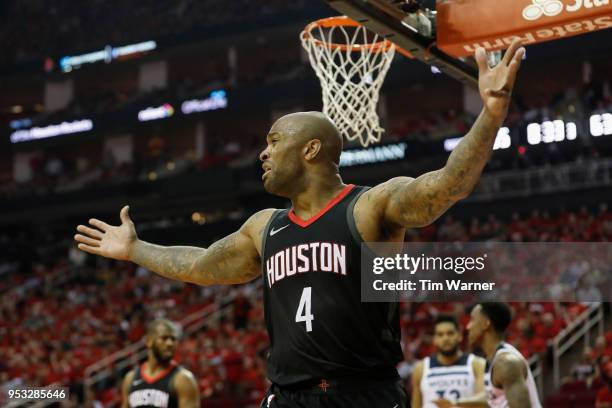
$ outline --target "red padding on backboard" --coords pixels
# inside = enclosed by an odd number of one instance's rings
[[[458,57],[473,55],[476,47],[480,46],[490,51],[506,49],[516,36],[520,37],[524,45],[565,38],[608,28],[612,28],[612,0],[443,0],[437,2],[437,46],[446,53]]]

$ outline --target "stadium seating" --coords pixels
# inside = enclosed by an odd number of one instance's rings
[[[58,381],[78,387],[82,379],[84,368],[112,352],[140,339],[143,334],[145,322],[163,310],[171,310],[169,317],[178,319],[212,304],[216,291],[154,277],[147,271],[128,264],[89,259],[72,249],[66,240],[59,246],[50,231],[45,244],[50,248],[38,247],[39,255],[32,258],[25,243],[32,237],[22,236],[22,242],[4,237],[4,242],[13,242],[11,259],[0,265],[5,274],[0,316],[0,351],[9,357],[0,368],[10,378],[20,378],[28,384],[43,385]],[[262,396],[267,384],[265,378],[265,351],[267,342],[259,291],[243,296],[239,289],[224,288],[233,293],[234,319],[217,327],[210,327],[184,340],[177,355],[178,359],[196,374],[203,397],[222,406],[233,396],[255,403]],[[603,206],[600,213],[585,210],[544,216],[538,211],[523,217],[515,216],[506,221],[491,217],[476,221],[444,219],[426,229],[409,232],[409,240],[426,239],[431,240],[482,239],[507,240],[521,230],[521,225],[530,225],[530,233],[524,239],[557,239],[568,221],[575,223],[570,240],[612,238],[612,215]],[[586,308],[581,304],[513,303],[515,318],[508,337],[527,357],[534,354],[546,355],[547,342]],[[431,339],[431,322],[437,313],[455,313],[465,326],[467,319],[466,305],[437,303],[403,303],[401,313],[403,345],[411,360],[423,357],[434,351]],[[576,403],[587,403],[593,395],[585,395],[586,386],[584,382],[565,383],[561,391],[565,396],[577,394]],[[111,386],[96,391],[98,398],[110,404],[118,398],[114,379]],[[493,235],[482,235],[482,230],[495,231]],[[604,344],[602,350],[612,350]]]

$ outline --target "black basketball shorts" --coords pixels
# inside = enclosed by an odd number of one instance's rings
[[[344,385],[334,387],[334,383],[323,380],[321,384],[303,389],[288,388],[272,384],[268,390],[264,399],[261,404],[260,408],[343,408],[347,407],[358,408],[408,408],[408,396],[401,381],[374,382],[353,387]]]

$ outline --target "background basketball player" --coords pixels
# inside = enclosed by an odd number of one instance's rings
[[[146,344],[148,353],[146,362],[127,373],[124,379],[122,387],[122,408],[146,407],[167,408],[191,408],[200,407],[200,398],[197,384],[192,373],[176,363],[173,359],[178,344],[179,330],[173,322],[165,319],[157,319],[148,326],[146,337]]]
[[[460,348],[462,340],[461,328],[456,318],[449,315],[439,315],[434,322],[434,336],[433,341],[437,351],[434,355],[427,357],[418,363],[412,375],[412,408],[437,408],[435,402],[441,399],[452,401],[456,406],[458,402],[467,402],[475,395],[484,393],[484,384],[485,360],[470,353],[464,353]],[[486,406],[485,403],[478,406]]]
[[[512,312],[506,303],[491,302],[476,305],[471,312],[471,318],[468,324],[468,339],[471,346],[479,346],[487,356],[487,369],[485,375],[486,400],[491,408],[540,408],[541,406],[535,382],[528,363],[519,351],[509,344],[503,341],[504,334],[512,319]]]
[[[208,248],[159,246],[139,240],[126,206],[120,212],[122,224],[114,227],[96,219],[89,220],[92,228],[80,224],[76,237],[79,248],[90,253],[134,262],[162,276],[203,285],[244,283],[259,277],[263,268],[265,314],[271,345],[268,361],[268,376],[273,383],[267,399],[267,406],[405,406],[407,402],[395,366],[401,358],[398,303],[361,303],[360,273],[361,241],[402,242],[406,229],[430,224],[456,202],[470,194],[491,154],[497,132],[507,114],[511,93],[524,51],[518,40],[511,45],[501,63],[494,68],[487,66],[485,49],[478,49],[476,56],[479,68],[479,90],[485,106],[473,127],[453,151],[444,167],[416,178],[398,177],[369,189],[344,184],[338,172],[343,140],[334,125],[320,113],[297,113],[284,116],[273,125],[267,137],[267,146],[260,156],[264,171],[262,178],[266,191],[292,200],[292,210],[263,210],[250,217],[238,231],[216,242]]]

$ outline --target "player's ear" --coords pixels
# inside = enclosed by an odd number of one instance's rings
[[[320,153],[322,145],[321,141],[318,139],[311,139],[305,144],[304,149],[304,158],[309,161],[314,159]]]
[[[485,331],[489,329],[491,327],[491,323],[490,319],[486,318],[488,319],[484,319],[483,325],[484,323],[484,329]]]

